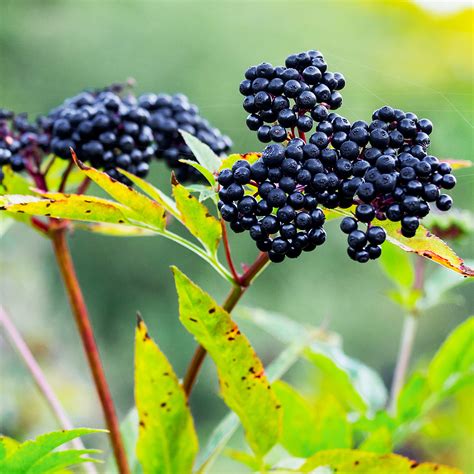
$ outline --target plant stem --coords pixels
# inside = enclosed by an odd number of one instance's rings
[[[235,281],[240,281],[240,276],[236,270],[232,257],[231,252],[230,245],[228,237],[227,229],[225,221],[221,219],[222,234],[225,252],[227,262],[232,276]]]
[[[101,404],[118,468],[120,474],[130,474],[128,463],[120,432],[119,425],[110,391],[105,375],[84,299],[77,277],[66,239],[66,228],[51,230],[51,237],[58,265],[63,279],[85,352]]]
[[[25,341],[2,306],[0,306],[0,322],[9,338],[13,347],[15,348],[35,382],[40,392],[57,420],[60,427],[65,430],[73,430],[73,425],[52,388],[48,382],[44,374]],[[76,449],[81,450],[86,449],[79,437],[70,442],[71,446]],[[96,474],[97,472],[94,465],[90,463],[84,463],[84,469],[90,474]]]
[[[388,410],[392,415],[396,414],[397,403],[400,392],[404,384],[409,365],[418,326],[418,316],[414,308],[404,319],[398,356],[393,378],[389,401]],[[424,262],[422,258],[417,258],[415,262],[415,280],[413,286],[413,290],[422,290],[424,283]]]
[[[411,356],[414,341],[418,322],[416,317],[412,315],[406,315],[404,320],[401,339],[397,361],[394,373],[390,396],[389,411],[391,414],[395,414],[398,396],[403,386],[408,368]]]
[[[251,266],[247,268],[243,275],[239,279],[231,290],[223,303],[222,308],[229,313],[232,311],[247,289],[268,263],[269,259],[266,253],[261,252],[257,258]],[[183,388],[188,398],[192,390],[198,374],[201,368],[206,355],[206,350],[200,344],[196,349],[189,365],[183,381]]]

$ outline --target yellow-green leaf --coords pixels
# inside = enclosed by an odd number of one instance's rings
[[[179,219],[179,212],[174,201],[162,191],[155,187],[147,181],[135,175],[124,170],[120,169],[119,171],[123,174],[139,188],[144,192],[150,197],[158,203],[168,212]]]
[[[344,450],[331,450],[319,452],[309,459],[306,462],[301,468],[301,472],[311,472],[321,466],[326,466],[334,472],[342,474],[357,472],[364,474],[444,474],[463,474],[458,469],[432,463],[426,463],[420,464],[407,458],[394,454],[387,454],[381,455],[373,453],[355,450]]]
[[[173,195],[175,199],[177,207],[180,213],[180,220],[188,229],[209,251],[211,255],[215,255],[222,236],[222,230],[220,222],[210,213],[207,207],[194,196],[183,186],[176,182],[173,182]]]
[[[244,428],[249,445],[258,456],[262,456],[270,450],[278,440],[281,422],[281,412],[279,403],[264,372],[263,365],[248,341],[226,311],[222,308],[206,293],[185,276],[181,271],[174,266],[173,270],[178,294],[180,319],[183,324],[209,353],[217,367],[223,399],[226,403],[239,417]]]
[[[80,166],[85,175],[86,175],[118,202],[134,210],[139,217],[140,221],[152,227],[160,230],[164,229],[166,225],[165,210],[159,203],[150,199],[146,196],[112,178],[105,173],[84,165],[76,159],[76,163]]]
[[[94,233],[116,237],[139,237],[156,235],[154,232],[144,228],[136,226],[120,224],[109,224],[101,222],[86,223],[76,222],[74,224],[74,228]]]
[[[2,169],[4,177],[0,185],[0,195],[7,194],[33,195],[32,187],[33,185],[27,178],[20,174],[13,171],[10,166],[4,166]]]
[[[261,153],[251,152],[252,153],[238,154],[232,154],[223,159],[220,165],[219,171],[228,168],[232,168],[233,164],[238,161],[243,160],[248,161],[251,165],[255,162],[261,157]]]
[[[404,237],[401,233],[400,224],[396,222],[373,220],[374,225],[382,226],[386,231],[388,240],[406,251],[416,253],[465,276],[474,276],[474,269],[466,266],[463,260],[442,240],[430,232],[422,226],[419,227],[414,237],[410,238]]]
[[[427,382],[426,376],[419,372],[415,372],[411,376],[401,390],[397,402],[397,418],[400,423],[408,422],[417,418],[422,412],[424,403],[430,394],[429,388]]]
[[[379,454],[383,454],[390,453],[393,449],[393,445],[392,434],[390,430],[387,426],[382,426],[377,429],[368,435],[364,442],[360,446],[360,450]]]
[[[386,220],[382,221],[374,219],[372,223],[385,229],[387,233],[387,240],[408,252],[412,252],[429,259],[464,276],[474,276],[474,269],[466,265],[464,261],[442,240],[424,227],[420,225],[414,237],[410,238],[405,237],[401,234],[400,223]],[[337,213],[341,216],[352,216],[351,209],[345,209],[337,208],[332,210],[333,213]]]
[[[65,219],[118,224],[126,223],[134,214],[131,210],[117,203],[103,199],[89,196],[79,195],[66,195],[58,194],[59,199],[43,199],[30,196],[25,196],[9,195],[0,197],[0,205],[4,210],[15,213],[51,217],[61,219]]]
[[[137,455],[145,474],[191,474],[193,465],[198,449],[198,442],[185,394],[169,362],[149,335],[143,321],[139,318],[135,341],[135,396],[139,419],[139,437],[137,445]]]

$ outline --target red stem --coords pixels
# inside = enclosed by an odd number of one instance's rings
[[[230,313],[234,308],[254,279],[269,261],[268,254],[261,252],[251,266],[247,268],[237,283],[232,289],[226,298],[223,304],[223,309]],[[189,365],[183,381],[183,389],[189,398],[198,374],[202,366],[206,353],[205,348],[199,345],[196,349]]]
[[[236,270],[232,257],[231,252],[228,236],[226,225],[225,221],[221,219],[221,223],[223,240],[226,258],[229,266],[230,271],[235,281],[238,282],[240,281],[240,276]]]
[[[84,299],[77,277],[66,239],[66,228],[52,230],[51,236],[57,262],[63,279],[85,352],[92,374],[95,385],[99,396],[118,468],[120,474],[130,474],[128,463],[119,428],[119,424],[112,398],[105,375]]]
[[[71,160],[68,165],[62,176],[61,182],[59,188],[58,187],[58,192],[63,193],[65,189],[67,181],[68,178],[74,166],[74,162]]]

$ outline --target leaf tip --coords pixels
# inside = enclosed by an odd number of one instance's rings
[[[81,170],[85,170],[89,168],[80,160],[78,158],[73,148],[71,147],[69,147],[69,149],[71,153],[72,158],[74,162]]]
[[[144,325],[144,322],[140,312],[138,310],[136,313],[136,323],[138,328],[140,328],[143,323]]]
[[[174,170],[171,174],[171,182],[172,186],[176,186],[180,184],[176,177],[175,172],[174,174]]]

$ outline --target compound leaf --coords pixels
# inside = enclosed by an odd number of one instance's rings
[[[16,446],[10,440],[0,439],[3,446],[3,452],[6,453],[5,457],[0,458],[0,472],[12,474],[28,474],[48,472],[53,472],[56,466],[60,469],[79,462],[84,462],[95,461],[90,458],[82,458],[83,454],[95,453],[99,451],[91,450],[77,450],[61,451],[69,454],[62,456],[57,452],[52,452],[58,447],[74,439],[87,434],[98,433],[104,433],[105,430],[78,428],[78,429],[58,431],[44,434],[39,436],[34,440],[30,440]]]
[[[144,322],[140,318],[136,329],[135,348],[135,396],[139,419],[139,436],[137,446],[137,455],[145,474],[174,474],[179,473],[190,474],[198,448],[198,442],[191,414],[187,405],[186,396],[169,362],[149,335]]]
[[[226,311],[215,303],[213,299],[184,275],[181,271],[173,267],[179,302],[180,321],[207,351],[214,361],[217,367],[223,399],[230,408],[238,415],[245,430],[249,445],[258,456],[264,456],[276,443],[279,436],[281,421],[280,405],[265,375],[263,366],[250,344]]]
[[[192,195],[188,189],[176,182],[173,182],[173,194],[175,198],[177,207],[181,215],[180,219],[190,232],[193,235],[207,248],[211,255],[215,255],[222,236],[222,230],[220,222],[211,214],[206,206],[200,202],[196,197]]]
[[[87,462],[93,462],[98,463],[99,461],[90,457],[84,457],[84,455],[95,454],[100,453],[100,450],[88,449],[77,450],[71,449],[72,450],[67,450],[51,452],[44,456],[29,469],[27,473],[38,474],[55,473],[62,469]]]
[[[356,450],[349,450],[340,449],[334,450],[321,451],[306,461],[300,469],[303,472],[311,472],[321,466],[326,466],[334,472],[346,473],[353,472],[359,472],[365,474],[396,473],[399,474],[410,474],[414,473],[419,474],[463,474],[457,469],[433,463],[426,463],[420,464],[407,458],[394,454],[387,454],[381,455],[373,453]]]

